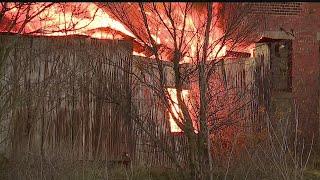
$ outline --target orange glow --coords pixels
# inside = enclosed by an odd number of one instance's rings
[[[109,16],[104,10],[94,3],[56,3],[37,15],[33,20],[27,23],[23,33],[31,33],[41,35],[63,36],[65,35],[78,34],[87,35],[94,38],[105,39],[123,39],[128,40],[123,36],[135,37],[123,24]],[[203,41],[202,36],[203,30],[197,31],[203,27],[202,23],[205,17],[200,5],[196,15],[191,13],[186,16],[186,25],[185,30],[186,43],[188,57],[185,57],[181,63],[192,63],[193,59],[198,51],[196,44]],[[172,51],[173,45],[173,41],[170,37],[167,30],[163,25],[155,24],[149,24],[156,27],[151,27],[151,32],[153,40],[158,44],[161,44],[168,49],[161,52],[161,58],[164,60],[171,60],[170,51]],[[173,6],[178,8],[173,12],[179,15],[177,19],[178,29],[181,29],[183,23],[182,19],[184,18],[182,8],[187,4],[183,3],[172,3]],[[0,31],[6,31],[4,24],[12,21],[18,11],[18,8],[12,8],[9,12],[5,14],[5,19],[0,26]],[[218,54],[217,50],[220,48],[217,44],[207,56],[212,59],[217,56],[220,57],[225,55],[226,47],[224,46]],[[31,5],[24,7],[24,10],[30,7],[31,11],[34,14],[39,11],[43,7],[50,3],[35,3]],[[222,32],[218,27],[214,27],[210,35],[211,36],[210,43],[222,36]],[[140,52],[137,43],[134,43],[134,47],[135,55],[151,57],[153,53],[147,52]],[[21,15],[15,28],[11,29],[11,32],[17,32],[27,15]],[[155,16],[152,12],[146,11],[147,15],[151,23]],[[170,21],[167,17],[163,16],[165,22],[169,25]],[[219,4],[214,3],[214,9],[219,8]],[[15,3],[9,3],[9,7],[15,7]],[[166,14],[164,10],[160,8],[160,13]],[[197,38],[191,39],[196,34]],[[115,30],[112,32],[106,28]],[[159,7],[161,7],[161,3],[159,3]],[[68,31],[63,30],[68,29]]]
[[[63,11],[59,4],[55,4],[42,12],[30,22],[26,26],[22,33],[26,33],[37,32],[38,35],[44,35],[63,36],[73,34],[80,34],[87,35],[94,38],[105,39],[116,39],[133,40],[133,55],[148,57],[152,57],[152,52],[136,40],[134,35],[120,22],[110,17],[104,10],[100,8],[94,3],[63,3],[67,6],[66,11]],[[204,24],[206,16],[190,14],[186,16],[185,39],[182,45],[186,46],[185,50],[188,57],[185,56],[180,63],[194,63],[197,52],[202,52],[201,48],[197,48],[197,43],[199,46],[203,45]],[[173,40],[168,31],[163,25],[154,23],[151,29],[152,38],[159,46],[163,60],[172,60]],[[177,119],[184,124],[182,111],[178,104],[177,97],[177,91],[173,88],[167,88],[169,94],[172,101],[169,114],[170,131],[174,133],[179,133],[183,132],[174,119]],[[214,110],[219,109],[222,103],[231,102],[235,98],[226,94],[231,91],[224,89],[222,79],[212,79],[210,85],[218,92],[227,92],[212,100],[210,106]],[[183,90],[182,95],[189,109],[189,112],[193,112],[191,109],[190,101],[194,102],[199,101],[199,93],[198,86],[194,85],[190,90]],[[208,60],[212,60],[216,57],[221,57],[226,55],[227,46],[225,44],[221,49],[221,45],[217,44],[208,50]],[[0,25],[0,31],[6,31],[6,23],[10,22],[18,11],[18,8],[12,8],[3,18]],[[210,31],[209,45],[213,44],[218,39],[223,36],[223,31],[217,26]],[[183,22],[183,9],[184,4],[176,4],[172,6],[178,5],[175,12],[180,14],[180,21],[177,17],[177,29],[181,30]],[[216,113],[219,118],[227,116],[232,109],[231,109],[234,104],[230,103],[231,105]],[[48,3],[36,3],[31,6],[31,11],[36,12]],[[17,32],[19,28],[23,23],[25,16],[22,15],[18,20],[17,27],[12,28],[12,32]],[[197,118],[191,115],[195,133],[198,132]],[[147,12],[148,18],[150,18],[148,22],[151,24],[152,20],[158,18],[151,12]],[[171,28],[169,19],[163,16],[165,23]],[[62,30],[70,26],[75,29],[67,32]],[[81,13],[77,14],[71,9],[80,9]],[[162,8],[160,14],[165,14],[165,10]],[[14,3],[9,3],[9,7],[14,7]],[[215,10],[220,6],[215,4]],[[181,31],[176,31],[180,35]],[[200,10],[202,13],[207,11]],[[139,9],[135,10],[139,13]]]
[[[214,58],[215,56],[218,57],[222,57],[226,55],[227,47],[224,45],[220,50],[220,47],[222,47],[217,45],[213,50],[212,54],[210,54],[212,55],[208,57],[211,58],[209,57]]]
[[[135,51],[133,51],[133,55],[137,56],[146,57],[147,57],[144,53],[140,53]]]
[[[177,96],[177,92],[175,88],[167,88],[169,94],[172,101],[171,108],[170,106],[171,111],[169,111],[169,118],[170,128],[171,132],[176,133],[180,133],[184,131],[177,125],[177,124],[174,119],[175,118],[177,119],[184,124],[182,120],[183,120],[183,116],[182,111],[178,104]],[[182,93],[183,99],[186,103],[188,107],[190,104],[189,100],[190,102],[189,90],[182,90]],[[196,121],[194,119],[193,122],[193,126],[195,130],[193,131],[198,132],[197,127]]]
[[[35,34],[41,34],[45,33],[46,35],[63,36],[67,34],[86,34],[86,31],[97,28],[104,27],[109,27],[113,29],[121,32],[134,38],[134,35],[129,31],[119,22],[113,19],[106,13],[101,9],[94,3],[64,3],[64,8],[61,8],[61,4],[58,3],[53,5],[46,9],[38,15],[31,21],[27,24],[23,33],[29,33],[41,29],[41,31]],[[35,13],[49,3],[37,3],[24,8],[30,8],[31,12]],[[14,8],[5,14],[7,19],[11,19],[15,16],[17,12],[17,8]],[[100,37],[99,33],[96,33],[91,37],[104,38],[102,39],[111,37],[107,35],[102,31]],[[24,20],[25,15],[21,15],[18,20],[17,26],[21,25]],[[68,32],[64,32],[63,30],[69,27],[75,29]],[[9,3],[8,7],[15,7],[15,3]],[[3,29],[0,30],[4,31]]]
[[[180,63],[194,63],[198,60],[194,58],[197,57],[197,53],[203,51],[202,49],[197,47],[202,45],[204,41],[204,34],[203,36],[205,29],[204,30],[205,25],[204,22],[206,22],[206,18],[207,16],[203,14],[207,10],[199,8],[200,14],[187,16],[186,21],[186,31],[187,35],[186,40],[190,43],[186,45],[188,46],[187,51],[188,57],[184,57],[183,61]],[[226,52],[227,48],[226,44],[223,44],[221,49],[220,41],[219,38],[223,37],[223,30],[216,25],[213,27],[211,27],[209,35],[209,45],[207,57],[207,60],[211,60],[218,57],[222,57],[226,55]],[[213,3],[213,8],[216,14],[221,5],[218,3]],[[213,22],[215,22],[217,17],[215,15],[213,18]]]
[[[177,96],[177,92],[176,89],[172,88],[167,88],[169,94],[172,101],[171,108],[171,112],[169,112],[169,116],[170,128],[171,132],[183,132],[181,128],[178,126],[174,119],[174,117],[178,119],[179,119],[180,122],[182,122],[182,118],[180,117],[183,117],[182,112],[178,104]],[[188,90],[183,90],[182,93],[183,98],[186,99],[189,93]]]
[[[26,24],[21,34],[28,34],[52,36],[61,36],[78,34],[81,35],[86,35],[94,38],[103,39],[117,39],[133,41],[133,54],[135,55],[147,57],[150,53],[138,42],[134,39],[135,37],[130,31],[126,29],[124,25],[118,21],[112,18],[102,9],[94,3],[62,3],[56,3],[46,9]],[[0,28],[0,32],[13,32],[18,33],[20,28],[25,20],[26,16],[22,13],[18,15],[18,19],[13,27],[14,28],[9,28],[10,23],[14,21],[18,11],[14,3],[8,3],[8,8],[12,8],[11,10],[5,13],[5,15],[1,21]],[[30,8],[31,14],[35,14],[41,9],[50,3],[34,3],[31,5],[24,5],[22,9],[23,10]],[[161,41],[158,32],[157,35],[152,35],[153,38],[159,45]]]

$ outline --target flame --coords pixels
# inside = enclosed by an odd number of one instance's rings
[[[169,118],[170,128],[171,132],[176,133],[180,133],[184,131],[177,125],[177,124],[174,119],[174,118],[178,119],[182,124],[183,122],[183,116],[181,108],[179,106],[177,98],[177,90],[174,88],[167,88],[171,101],[172,99],[171,108],[170,106],[171,111],[169,113]],[[190,107],[191,109],[189,90],[182,90],[182,95],[183,99],[186,103],[189,109]],[[197,124],[194,118],[193,119],[192,118],[193,122],[194,131],[197,133],[198,131]]]
[[[64,3],[62,5],[58,3],[47,8],[36,16],[33,20],[27,23],[22,34],[31,33],[36,35],[57,36],[73,35],[75,34],[86,35],[93,38],[104,39],[117,39],[132,40],[136,37],[131,32],[127,30],[123,24],[112,18],[102,9],[94,3]],[[18,9],[16,3],[8,3],[8,9],[12,8],[5,13],[5,17],[1,21],[0,28],[0,32],[6,32],[8,31],[17,33],[22,24],[26,18],[24,14],[20,14],[14,28],[9,30],[7,26],[12,22],[18,13]],[[22,10],[30,8],[31,13],[36,13],[45,6],[50,3],[34,3],[31,5],[22,5]],[[141,47],[139,43],[133,42],[134,50],[133,54],[146,57],[148,53],[140,51]],[[154,40],[160,45],[160,41],[159,34],[153,36]],[[68,31],[63,31],[69,27],[73,27]],[[5,7],[0,6],[0,10]]]
[[[63,36],[73,34],[81,34],[90,36],[94,38],[105,39],[124,39],[124,35],[134,38],[135,37],[123,24],[109,16],[104,10],[94,3],[56,3],[51,6],[40,13],[31,21],[26,25],[25,30],[21,33],[26,33],[37,32],[34,34],[53,36]],[[167,48],[162,57],[163,60],[171,60],[169,55],[172,48],[172,42],[167,33],[165,27],[153,27],[152,38],[159,45],[161,44]],[[189,15],[186,18],[186,31],[196,32],[199,25],[199,21],[204,17],[201,8],[206,6],[199,5],[200,18]],[[193,58],[196,56],[197,49],[196,48],[197,40],[191,40],[190,42],[188,51],[189,57],[185,57],[181,63],[191,63]],[[9,12],[5,14],[5,19],[9,21],[13,19],[18,12],[18,9],[15,3],[8,3],[8,7],[12,8]],[[30,7],[30,11],[34,13],[38,12],[43,7],[50,3],[34,3],[31,5],[25,5],[24,10]],[[223,47],[220,52],[217,52],[220,47],[216,46],[209,57],[212,58],[216,56],[220,57],[225,55],[226,47]],[[134,54],[137,55],[151,57],[151,53],[146,51],[142,52],[136,49],[140,49],[135,42],[134,47]],[[20,15],[17,26],[13,31],[17,31],[18,27],[21,26],[26,15]],[[215,27],[214,33],[220,35],[221,35],[221,30],[217,27]],[[111,33],[105,30],[106,27],[119,32],[116,33]],[[147,11],[146,13],[150,18],[154,18],[152,12]],[[173,6],[179,5],[179,7],[185,5],[185,3],[173,3]],[[191,36],[192,38],[192,33],[189,33],[185,35],[188,41]],[[64,29],[72,27],[75,30],[64,31]],[[214,9],[219,8],[219,4],[214,4]],[[0,31],[5,31],[2,24],[0,26]],[[169,24],[170,24],[169,18],[163,20]],[[182,23],[180,23],[176,28],[182,28]],[[180,14],[181,18],[184,19],[183,14]],[[178,14],[181,11],[177,11]],[[97,30],[93,32],[92,30]]]
[[[182,130],[177,124],[174,119],[174,117],[178,119],[181,123],[182,121],[181,115],[183,118],[182,112],[178,104],[177,96],[177,92],[176,89],[172,88],[167,88],[169,94],[172,101],[171,106],[171,111],[169,114],[169,119],[171,132],[183,132]],[[189,94],[188,90],[182,90],[182,95],[185,100],[187,98]]]
[[[203,5],[194,5],[198,8],[196,15],[191,15],[186,18],[186,32],[192,32],[188,34],[187,40],[190,41],[190,47],[187,53],[189,57],[184,57],[181,63],[196,63],[199,59],[194,58],[197,57],[197,53],[203,51],[202,49],[197,47],[202,45],[204,41],[204,35],[205,28],[204,30],[205,24],[203,23],[207,20],[205,18],[207,17],[204,12],[206,12],[205,8],[207,7],[204,3]],[[207,59],[209,61],[226,55],[227,48],[226,44],[220,44],[221,40],[217,40],[223,36],[223,30],[219,26],[214,23],[215,25],[211,27],[209,35],[209,46],[208,50]],[[214,14],[218,13],[219,8],[221,8],[221,3],[213,3]],[[217,16],[213,16],[213,22],[218,21]]]
[[[221,47],[222,46],[217,45],[214,49],[212,55],[210,56],[214,58],[215,56],[218,57],[222,57],[226,55],[227,50],[227,46],[225,45]]]
[[[29,33],[41,29],[41,32],[37,32],[40,34],[46,32],[51,32],[45,35],[62,36],[69,34],[86,34],[86,31],[97,28],[104,27],[109,27],[113,29],[121,32],[134,38],[134,35],[129,31],[119,22],[113,19],[106,13],[101,9],[94,3],[63,3],[64,8],[61,7],[61,4],[57,3],[47,8],[42,12],[37,15],[34,19],[27,24],[23,33]],[[5,18],[9,20],[13,18],[17,13],[18,10],[15,3],[8,3],[8,8],[13,8],[5,14]],[[30,8],[31,13],[36,13],[48,3],[35,3],[31,5],[25,5],[24,9]],[[98,33],[93,34],[92,37],[100,38],[104,39],[107,38],[111,38],[105,33],[100,31],[100,34]],[[25,15],[21,14],[17,22],[16,26],[20,26],[23,21],[24,21]],[[62,31],[68,26],[76,29],[67,32]],[[0,30],[5,31],[5,28]]]
[[[57,3],[46,9],[31,21],[27,25],[23,33],[38,32],[35,34],[43,34],[55,36],[63,36],[73,34],[80,34],[87,35],[94,38],[105,39],[130,39],[130,37],[134,40],[135,37],[122,23],[112,18],[102,9],[94,3],[65,3],[61,4]],[[189,48],[188,53],[190,57],[185,57],[181,63],[191,63],[197,52],[197,43],[203,41],[201,34],[202,32],[198,32],[197,28],[202,27],[203,18],[205,18],[201,8],[206,7],[200,5],[196,15],[189,14],[191,15],[186,16],[186,42],[190,41],[191,42],[186,44]],[[167,30],[163,27],[159,26],[160,27],[153,27],[152,38],[158,44],[160,49],[163,50],[162,54],[164,54],[165,60],[170,60],[170,54],[173,47],[172,40],[168,34],[165,34]],[[173,114],[170,114],[170,124],[172,132],[182,132],[173,119],[173,116],[181,120],[182,119],[177,117],[182,113],[177,103],[177,99],[176,90],[168,87],[168,91],[174,103],[171,107]],[[133,40],[134,52],[132,53],[135,55],[148,57],[152,57],[152,53],[148,52],[148,49],[143,46],[138,42]],[[208,59],[223,56],[226,54],[226,46],[222,46],[216,45],[210,54]],[[9,3],[9,7],[13,8],[7,13],[5,18],[8,20],[12,19],[19,10],[15,8],[15,3]],[[34,3],[29,6],[32,12],[37,12],[48,3]],[[211,37],[220,37],[222,32],[218,27],[214,27],[212,32]],[[189,98],[189,90],[183,90],[182,93],[185,100]],[[180,3],[173,3],[173,6],[178,5],[180,8],[186,4]],[[154,19],[152,12],[147,11],[147,16]],[[67,31],[62,31],[68,27],[71,26],[75,30]],[[199,38],[190,39],[195,33],[198,34]],[[23,22],[24,16],[20,16],[18,22]],[[183,14],[180,14],[180,20],[176,20],[179,22],[184,18]],[[168,24],[170,24],[169,18],[163,20]],[[176,27],[182,29],[182,22]],[[0,30],[5,31],[2,25],[0,25]],[[215,39],[210,39],[210,43],[214,43]],[[213,5],[216,9],[219,6]],[[182,11],[177,11],[178,15]],[[42,31],[37,32],[38,28]]]

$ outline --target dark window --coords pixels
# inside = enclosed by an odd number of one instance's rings
[[[290,92],[292,91],[292,48],[291,44],[292,44],[291,40],[279,40],[276,42],[272,42],[271,47],[270,66],[272,80],[271,81],[273,90],[283,91]]]

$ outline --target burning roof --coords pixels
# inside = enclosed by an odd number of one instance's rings
[[[0,13],[2,16],[0,19],[0,31],[5,32],[12,32],[24,34],[28,34],[58,36],[63,36],[73,34],[87,35],[95,38],[106,39],[119,39],[132,41],[134,53],[150,57],[154,54],[150,48],[152,44],[158,47],[158,52],[163,60],[171,60],[174,49],[181,44],[181,48],[183,49],[186,63],[195,57],[198,51],[201,51],[201,45],[204,29],[203,23],[206,23],[206,3],[143,3],[143,6],[137,3],[112,3],[108,4],[102,3],[1,3],[0,8]],[[213,37],[209,41],[211,50],[208,57],[212,59],[217,55],[222,56],[226,55],[227,43],[221,45],[218,43],[223,35],[223,29],[222,25],[225,20],[223,13],[219,13],[222,6],[221,4],[214,3],[214,25],[210,31],[210,37]],[[150,26],[151,38],[148,34],[140,12],[142,7],[145,12],[146,16],[145,18]],[[172,16],[174,22],[169,18],[167,6],[172,7]],[[176,29],[177,38],[174,38],[172,34],[172,28]],[[178,41],[178,45],[174,41]],[[25,27],[22,31],[23,25]],[[8,11],[5,13],[1,12]]]

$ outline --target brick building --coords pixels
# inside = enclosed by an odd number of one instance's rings
[[[253,3],[253,13],[263,16],[264,22],[261,22],[260,31],[260,39],[256,45],[255,55],[266,55],[270,56],[271,63],[271,67],[274,71],[272,77],[273,86],[271,92],[272,101],[275,103],[274,110],[279,109],[279,102],[282,103],[284,99],[289,104],[283,103],[285,109],[289,110],[288,105],[294,103],[298,109],[301,128],[303,135],[310,138],[313,134],[319,138],[320,127],[319,114],[319,48],[320,32],[320,22],[317,20],[320,15],[320,3],[296,2],[298,3]],[[261,48],[261,45],[266,45],[267,50]],[[283,74],[285,76],[280,78],[279,74]]]

